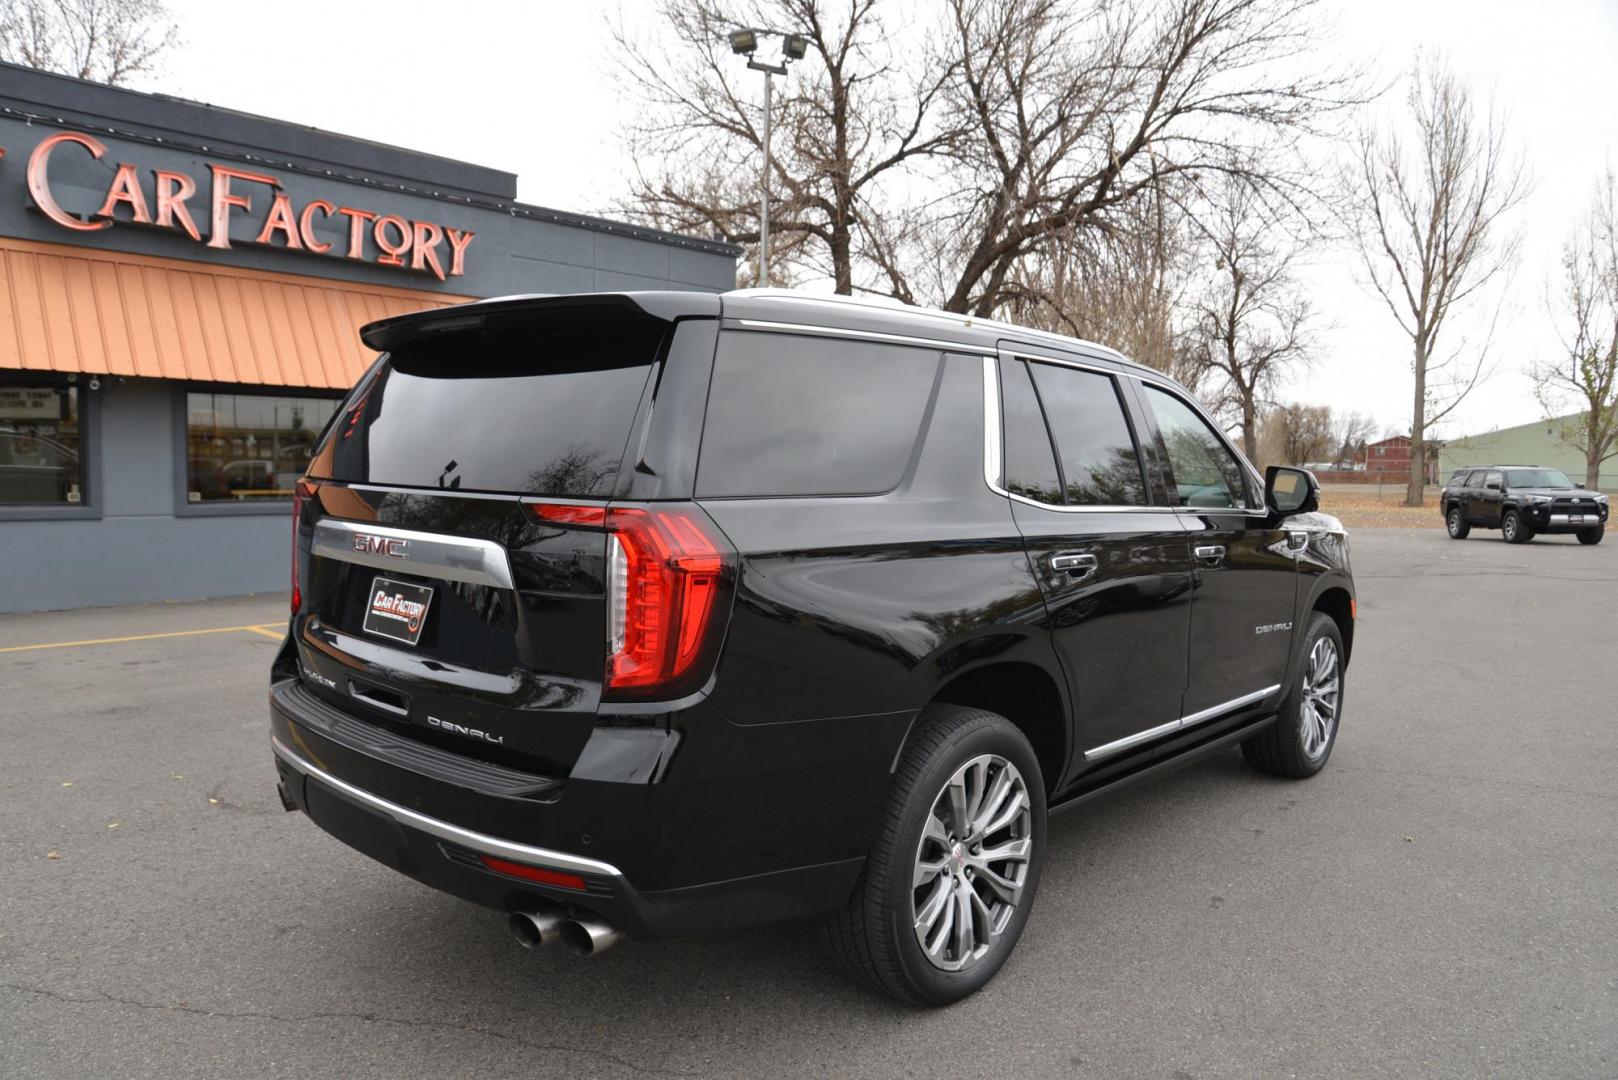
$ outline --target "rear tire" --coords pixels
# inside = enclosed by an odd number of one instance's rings
[[[1576,534],[1579,542],[1584,545],[1595,545],[1600,543],[1604,536],[1605,526],[1601,525],[1579,530]]]
[[[892,997],[919,1005],[938,1006],[958,1001],[986,985],[1008,958],[1024,927],[1037,890],[1046,833],[1045,791],[1036,756],[1024,735],[1004,717],[980,709],[937,704],[924,711],[899,764],[890,798],[858,884],[847,904],[827,917],[823,932],[832,955],[851,978]],[[925,940],[937,938],[936,950]]]
[[[1311,615],[1302,647],[1300,669],[1279,708],[1277,722],[1240,745],[1248,765],[1261,772],[1297,780],[1315,775],[1326,765],[1338,734],[1343,703],[1345,655],[1342,638],[1335,620],[1319,611]]]
[[[1471,528],[1459,506],[1452,506],[1448,513],[1446,519],[1447,530],[1450,538],[1457,540],[1465,540],[1469,534]]]
[[[1521,544],[1529,542],[1533,537],[1532,527],[1524,520],[1518,510],[1507,510],[1502,520],[1502,533],[1506,542],[1512,544]]]

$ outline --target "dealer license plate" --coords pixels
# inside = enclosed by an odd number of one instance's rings
[[[418,642],[426,620],[433,593],[432,588],[396,581],[379,575],[372,583],[363,628],[366,632],[415,646]]]

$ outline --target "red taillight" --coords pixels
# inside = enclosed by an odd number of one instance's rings
[[[704,676],[729,596],[729,571],[735,555],[703,511],[691,505],[604,506],[599,504],[532,503],[531,510],[544,523],[607,530],[607,659],[604,690],[608,697],[650,698],[679,695],[698,688],[689,683]]]
[[[301,608],[301,594],[298,569],[299,565],[299,529],[302,509],[305,501],[316,493],[318,485],[301,479],[295,486],[292,505],[291,562],[291,595],[290,606],[292,614],[296,615]]]
[[[724,583],[728,549],[715,539],[716,531],[693,511],[613,507],[608,512],[608,656],[606,686],[607,690],[643,691],[672,684],[691,671],[708,639]]]
[[[544,884],[567,889],[582,891],[586,890],[586,883],[583,878],[577,875],[519,863],[486,855],[478,856],[485,867],[495,872]]]

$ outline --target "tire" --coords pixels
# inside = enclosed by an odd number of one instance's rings
[[[839,965],[855,980],[899,1000],[926,1006],[944,1006],[970,995],[988,983],[1009,956],[1024,927],[1037,890],[1046,834],[1045,792],[1037,758],[1024,735],[1005,718],[982,709],[937,704],[924,711],[897,770],[889,801],[859,880],[847,904],[827,917],[824,927],[828,947]],[[1027,859],[972,861],[977,848],[969,831],[962,845],[949,792],[956,780],[962,780],[967,822],[994,827],[974,838],[989,851],[1024,850]],[[935,916],[929,927],[939,942],[935,958],[929,958],[915,926],[931,905]],[[992,814],[973,793],[987,787],[992,798],[1002,780],[1010,787]],[[972,912],[969,948],[961,948],[962,938],[953,933],[962,907]],[[990,879],[1013,886],[1020,872],[1021,884],[1008,901]]]
[[[1446,525],[1450,538],[1457,540],[1463,540],[1467,538],[1472,527],[1466,520],[1461,508],[1457,505],[1451,507],[1446,517]]]
[[[1576,535],[1580,544],[1593,546],[1600,543],[1604,536],[1605,524],[1578,530]]]
[[[1532,540],[1534,534],[1531,527],[1516,509],[1506,510],[1501,525],[1503,536],[1506,542],[1512,544],[1523,544]]]
[[[1334,619],[1317,611],[1311,616],[1302,646],[1300,669],[1279,708],[1277,722],[1240,745],[1247,764],[1262,773],[1301,780],[1319,773],[1328,760],[1339,732],[1345,688],[1343,640]],[[1334,698],[1318,691],[1317,687],[1334,680]],[[1324,656],[1328,651],[1333,663],[1330,670],[1325,669]],[[1330,706],[1330,716],[1323,706]]]

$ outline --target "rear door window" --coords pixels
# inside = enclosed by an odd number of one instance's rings
[[[824,337],[728,331],[719,335],[696,479],[697,496],[709,498],[881,494],[898,486],[916,450],[924,416],[943,369],[940,351]]]
[[[1050,434],[1026,363],[1019,359],[1002,357],[1000,364],[1005,487],[1011,493],[1038,502],[1062,506],[1065,501]]]
[[[1047,363],[1029,363],[1055,446],[1066,505],[1140,506],[1148,503],[1146,482],[1137,448],[1114,377],[1103,373]]]
[[[387,356],[373,379],[358,388],[332,425],[310,465],[309,474],[343,481],[439,489],[605,498],[613,489],[641,398],[656,357],[661,338],[641,328],[615,334],[603,328],[552,328],[496,340],[464,335],[409,345]]]

